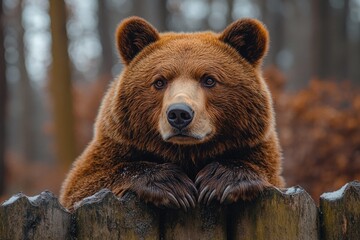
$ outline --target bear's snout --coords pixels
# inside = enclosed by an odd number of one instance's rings
[[[164,141],[179,144],[200,144],[212,137],[212,133],[215,132],[206,108],[206,93],[196,79],[186,78],[180,76],[173,79],[165,91],[163,99],[163,104],[159,120],[159,131]]]
[[[169,106],[167,110],[167,119],[170,125],[175,128],[179,130],[181,130],[190,124],[193,119],[194,113],[193,109],[188,105],[184,103],[177,103]]]

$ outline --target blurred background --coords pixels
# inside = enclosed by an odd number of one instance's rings
[[[122,68],[114,44],[114,33],[117,25],[123,18],[133,15],[144,17],[161,31],[196,31],[207,30],[220,31],[233,20],[244,17],[252,17],[262,20],[270,31],[271,41],[270,51],[264,62],[264,73],[272,91],[277,115],[277,124],[284,155],[284,173],[288,186],[301,185],[317,200],[322,192],[335,190],[350,180],[360,179],[360,0],[216,0],[65,0],[0,0],[1,23],[0,32],[0,200],[4,200],[12,194],[21,191],[28,195],[37,194],[47,188],[58,195],[61,183],[72,162],[82,151],[92,137],[94,120],[101,99],[109,83],[118,75]]]

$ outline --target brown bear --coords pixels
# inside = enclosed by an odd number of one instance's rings
[[[141,199],[159,206],[188,209],[195,206],[197,202],[205,204],[215,201],[230,203],[240,200],[250,200],[266,187],[271,186],[282,187],[280,146],[275,128],[274,115],[271,96],[261,73],[260,65],[268,47],[269,38],[267,30],[259,21],[252,19],[241,19],[231,24],[220,34],[209,32],[187,33],[160,33],[146,21],[136,16],[123,20],[116,31],[116,42],[124,67],[122,73],[110,86],[103,100],[95,125],[94,137],[90,144],[75,162],[62,187],[60,201],[67,209],[72,209],[74,203],[104,188],[111,189],[118,197],[132,191]]]

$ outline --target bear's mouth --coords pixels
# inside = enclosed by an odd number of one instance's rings
[[[180,144],[194,144],[203,142],[210,134],[211,133],[203,134],[205,135],[186,133],[188,132],[178,132],[170,134],[169,134],[163,138],[164,140],[165,141]]]
[[[169,140],[173,138],[177,138],[182,139],[191,138],[199,140],[203,140],[201,139],[203,138],[197,135],[191,135],[180,133],[178,134],[174,134],[168,137],[170,138],[166,139]]]

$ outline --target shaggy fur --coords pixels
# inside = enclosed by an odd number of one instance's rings
[[[258,21],[251,19],[242,19],[230,24],[220,35],[211,32],[189,33],[169,33],[159,34],[151,25],[141,18],[133,17],[123,21],[119,26],[116,35],[119,52],[125,67],[118,79],[112,83],[104,99],[96,121],[94,138],[82,154],[75,162],[62,187],[60,202],[66,207],[72,209],[74,203],[107,187],[120,197],[128,191],[136,193],[141,199],[159,206],[189,208],[195,206],[197,202],[208,203],[215,200],[228,203],[251,199],[268,186],[282,187],[284,183],[281,175],[281,155],[274,120],[274,115],[270,93],[261,75],[260,65],[268,47],[268,34],[266,28]],[[167,110],[170,105],[178,102],[185,103],[194,110],[194,119],[183,132],[186,136],[177,136],[167,120]],[[217,81],[215,85],[210,87],[205,84],[209,79]],[[155,87],[158,81],[165,84],[161,89]]]

